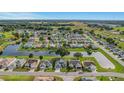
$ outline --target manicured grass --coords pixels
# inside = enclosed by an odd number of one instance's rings
[[[64,81],[62,80],[64,79],[58,76],[54,76],[54,80],[55,79],[54,81]]]
[[[114,30],[117,30],[124,31],[124,27],[115,27]]]
[[[81,81],[79,80],[83,77],[81,76],[77,76],[79,77],[75,77],[74,80],[75,81]]]
[[[34,78],[34,76],[25,76],[21,75],[23,76],[17,75],[13,75],[11,76],[0,76],[0,78],[6,81],[32,81]]]
[[[109,78],[110,77],[103,76],[100,76],[96,77],[98,80],[103,81],[110,81]]]
[[[114,59],[108,54],[106,52],[99,48],[98,51],[100,52],[106,57],[115,65],[115,69],[114,70],[115,72],[119,72],[124,73],[124,67]]]
[[[119,45],[118,46],[122,48],[124,51],[124,42],[119,42]]]
[[[103,76],[97,76],[96,79],[102,81],[110,81],[110,77],[112,80],[113,81],[124,81],[124,78],[115,77]],[[75,78],[74,77],[74,81],[80,81],[83,76],[79,76]]]
[[[17,68],[13,70],[15,71],[20,72],[26,72],[30,70],[29,68],[23,68],[25,67],[21,68]]]
[[[0,32],[1,35],[2,33],[5,37],[5,39],[11,38],[15,38],[14,37],[11,32],[12,31],[8,32]]]
[[[96,78],[101,81],[110,81],[110,77],[112,80],[113,81],[124,81],[124,78],[117,77],[113,77],[103,76],[97,76]]]
[[[46,48],[23,48],[22,45],[17,49],[20,51],[26,51],[24,50],[29,51],[37,51],[35,52],[40,51],[46,51],[50,49]]]
[[[112,79],[112,81],[124,81],[124,78],[115,77],[111,77]]]
[[[102,31],[96,30],[95,33],[98,34],[103,35],[101,36],[106,36],[112,38],[116,38],[114,37],[119,38],[120,38],[124,39],[124,35],[116,34],[114,34],[110,31]]]
[[[51,68],[48,68],[43,71],[47,72],[53,72],[55,71]]]
[[[53,51],[57,49],[58,48],[26,48],[26,49],[22,47],[22,45],[17,49],[20,51],[26,51],[24,50],[29,51],[37,51],[35,52],[40,51],[45,51],[52,50]],[[72,51],[77,52],[82,52],[86,50],[83,48],[68,48],[67,47],[68,51],[71,51],[74,52]]]
[[[85,49],[83,48],[68,48],[68,51],[81,52],[85,51]]]
[[[63,68],[59,70],[62,72],[67,72],[68,71],[67,68]]]

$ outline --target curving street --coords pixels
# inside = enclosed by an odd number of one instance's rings
[[[110,51],[106,49],[101,45],[99,45],[96,41],[92,40],[89,36],[85,35],[87,37],[97,46],[103,50],[108,54],[114,59],[118,61],[122,66],[124,66],[124,62],[121,60],[111,52],[108,52]]]

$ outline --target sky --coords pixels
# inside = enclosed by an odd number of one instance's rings
[[[124,12],[0,12],[0,20],[15,19],[60,19],[60,20],[62,19],[75,20],[73,19],[78,20],[124,20]]]

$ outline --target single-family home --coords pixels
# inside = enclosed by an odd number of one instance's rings
[[[93,61],[92,61],[86,60],[88,61],[84,61],[83,64],[84,68],[88,69],[90,71],[96,71],[96,67]]]
[[[82,68],[82,64],[81,66],[80,60],[70,60],[69,63],[69,67],[79,70],[83,69]]]
[[[47,68],[52,68],[52,65],[50,61],[46,60],[42,61],[40,65],[40,69],[43,70]]]
[[[66,67],[67,65],[66,61],[62,59],[60,59],[56,61],[55,64],[55,69],[60,69]]]
[[[0,69],[7,68],[8,69],[12,69],[11,64],[13,64],[14,63],[16,59],[14,58],[6,58],[4,59],[0,59]]]
[[[39,60],[34,59],[30,59],[26,62],[25,67],[27,67],[33,69],[37,68],[38,64],[39,64]]]

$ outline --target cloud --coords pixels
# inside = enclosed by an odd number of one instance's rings
[[[0,15],[0,19],[41,19],[44,18],[40,15],[36,13],[26,12],[1,12]]]

